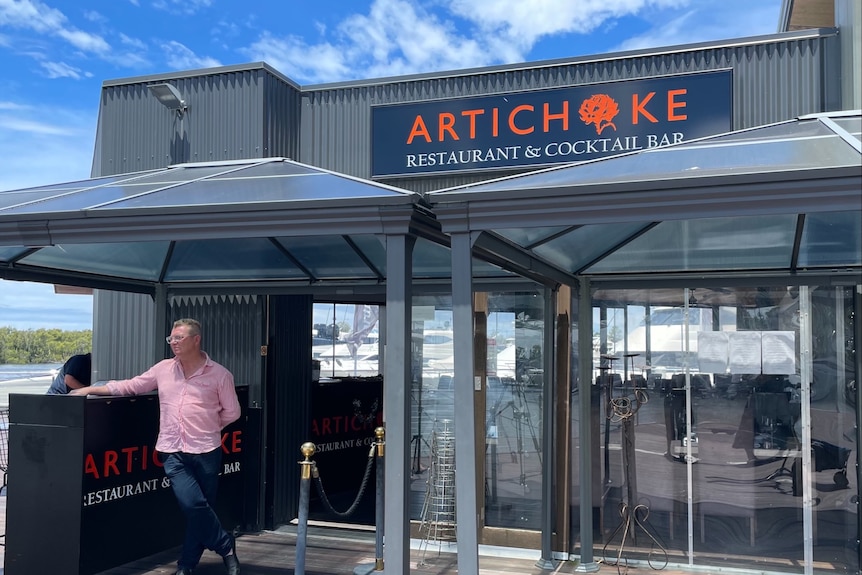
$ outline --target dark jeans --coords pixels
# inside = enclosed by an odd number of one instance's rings
[[[161,457],[166,475],[170,480],[172,489],[183,513],[187,519],[186,533],[178,566],[191,569],[196,567],[205,549],[209,549],[223,556],[229,553],[233,546],[233,537],[224,530],[213,508],[215,504],[222,455],[221,448],[202,454],[176,453],[162,453]]]

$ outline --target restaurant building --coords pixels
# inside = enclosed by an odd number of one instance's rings
[[[862,116],[859,2],[785,1],[777,34],[551,61],[302,87],[264,62],[103,82],[92,180],[0,193],[0,277],[94,288],[94,380],[131,377],[169,353],[163,339],[174,319],[193,316],[204,324],[204,348],[248,387],[242,443],[241,508],[229,514],[240,532],[277,528],[297,517],[299,445],[308,440],[320,445],[319,467],[334,502],[348,506],[363,480],[367,442],[379,422],[386,423],[385,571],[409,573],[410,538],[456,548],[460,574],[478,575],[478,546],[530,550],[544,567],[573,558],[589,573],[601,558],[747,573],[857,573],[860,569],[858,349],[862,303]],[[15,494],[50,486],[51,477],[9,476],[6,573],[22,573],[35,537],[16,522]],[[12,401],[12,456],[24,464],[27,439],[63,408],[34,408],[17,421]],[[454,449],[456,474],[441,479],[440,462]],[[373,500],[346,522],[373,523]],[[453,481],[451,513],[434,489]],[[334,519],[321,505],[311,518]],[[95,564],[79,558],[81,574]]]

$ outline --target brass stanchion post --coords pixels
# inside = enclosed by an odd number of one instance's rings
[[[384,525],[384,469],[385,455],[384,451],[385,443],[385,430],[382,426],[375,429],[375,434],[377,439],[376,484],[376,550],[375,571],[383,571],[383,547]]]
[[[315,463],[309,459],[316,451],[315,443],[307,442],[301,446],[301,452],[305,458],[304,462],[300,460],[301,472],[300,497],[297,536],[295,564],[294,575],[305,575],[305,562],[310,493],[312,474],[312,469]]]
[[[382,426],[375,429],[376,441],[372,449],[376,449],[376,491],[375,514],[376,533],[375,550],[375,563],[371,565],[360,565],[354,569],[354,575],[368,575],[374,572],[381,573],[384,569],[383,551],[384,529],[384,508],[385,496],[384,492],[385,430]]]

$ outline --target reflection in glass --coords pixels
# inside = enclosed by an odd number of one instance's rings
[[[487,361],[485,479],[485,524],[494,527],[541,529],[542,457],[542,396],[546,391],[544,374],[543,341],[543,298],[541,292],[531,293],[492,293],[488,295],[487,338]]]
[[[804,561],[806,523],[805,488],[811,488],[815,570],[857,573],[858,485],[847,463],[854,461],[858,432],[855,428],[855,363],[853,287],[780,287],[597,291],[594,297],[594,376],[600,396],[594,415],[594,451],[599,454],[596,477],[599,538],[596,545],[615,549],[614,533],[624,520],[620,506],[642,506],[645,531],[628,542],[627,557],[648,558],[655,538],[674,561],[687,562],[691,550],[696,564],[798,573]],[[629,431],[615,404],[621,397],[641,401]],[[810,328],[800,321],[801,299],[810,299]],[[802,453],[812,453],[810,475],[803,473]],[[633,443],[635,466],[626,461],[627,442]],[[803,349],[810,349],[810,377],[807,371]],[[804,427],[810,424],[810,445],[805,445]]]
[[[315,365],[321,378],[372,377],[382,374],[383,366],[380,362],[379,307],[375,305],[361,304],[333,303],[329,304],[315,303],[313,307],[312,332],[312,359],[320,363]]]

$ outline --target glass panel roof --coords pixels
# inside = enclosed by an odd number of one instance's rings
[[[169,241],[153,242],[93,244],[69,244],[46,247],[20,260],[22,264],[72,271],[77,271],[113,277],[153,281],[158,280],[170,243]]]
[[[631,223],[627,224],[601,225],[590,225],[581,227],[571,232],[536,247],[532,251],[538,255],[572,273],[577,272],[613,247],[619,245],[628,238],[636,234],[648,224],[640,223]]]
[[[663,222],[651,229],[589,268],[587,273],[642,272],[672,272],[720,270],[767,269],[789,268],[795,236],[796,216],[791,215],[739,218],[720,218]]]
[[[858,116],[857,117],[833,118],[834,122],[849,133],[858,139],[862,139],[862,117]]]
[[[281,162],[266,162],[264,163],[245,167],[240,171],[226,171],[222,174],[213,177],[213,180],[235,178],[248,178],[299,175],[310,175],[322,172],[318,169],[300,164]]]
[[[529,246],[534,244],[563,231],[569,228],[567,226],[558,226],[554,227],[524,228],[505,229],[494,230],[494,232],[507,239],[521,246]]]
[[[416,241],[413,252],[413,273],[414,277],[427,278],[445,278],[451,276],[451,254],[449,249],[420,238]]]
[[[67,197],[81,191],[124,182],[135,182],[144,177],[161,173],[164,169],[144,172],[97,178],[74,182],[57,184],[4,192],[0,192],[0,210],[28,202],[36,202],[56,197]],[[50,208],[37,207],[35,211],[39,212],[54,211]],[[9,213],[7,210],[2,213]]]
[[[199,281],[295,279],[306,278],[306,274],[291,262],[268,238],[248,238],[240,239],[232,238],[203,241],[182,241],[176,242],[165,277],[165,281]]]
[[[208,164],[192,164],[120,177],[101,178],[80,182],[0,193],[0,216],[8,214],[44,214],[96,209],[191,207],[207,205],[242,204],[307,200],[356,199],[371,199],[381,202],[389,198],[402,198],[418,197],[414,193],[384,185],[339,175],[285,160],[278,159]]]
[[[831,266],[859,265],[862,260],[862,212],[842,212],[838,213],[826,213],[810,214],[806,216],[799,253],[798,267]]]
[[[362,182],[322,173],[313,175],[242,179],[216,179],[190,183],[179,187],[160,191],[119,201],[99,209],[150,208],[228,204],[243,204],[311,200],[368,198],[375,197],[381,199],[392,197],[394,192],[383,187],[377,188]]]
[[[424,239],[418,238],[415,244],[413,255],[413,275],[417,278],[451,278],[451,250],[444,246],[436,244]],[[490,278],[497,277],[509,277],[515,275],[509,272],[489,263],[473,258],[471,265],[474,277]]]
[[[93,187],[136,178],[147,175],[161,172],[163,169],[162,169],[100,177],[84,180],[52,184],[27,188],[16,191],[22,192],[45,191],[52,191],[58,193],[85,189]]]
[[[159,182],[150,184],[142,183],[109,185],[61,195],[15,207],[10,208],[2,211],[3,214],[55,213],[86,209],[104,203],[149,192],[172,184]]]
[[[19,256],[24,253],[25,253],[31,249],[26,247],[20,246],[12,246],[6,247],[0,246],[0,262],[8,262]]]
[[[355,235],[350,238],[370,262],[385,278],[386,274],[386,254],[384,244],[385,239],[383,236],[367,235]]]
[[[523,175],[509,177],[486,183],[473,184],[429,193],[431,200],[455,194],[562,187],[568,188],[596,184],[665,180],[716,175],[777,172],[783,171],[860,165],[860,153],[825,124],[816,119],[809,119],[782,123],[624,155],[539,171]],[[850,118],[842,118],[841,122],[849,122]]]
[[[342,236],[319,236],[317,237],[295,237],[277,238],[278,242],[316,278],[323,279],[377,278],[375,272],[365,264],[360,256],[348,243]]]

